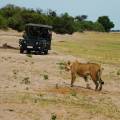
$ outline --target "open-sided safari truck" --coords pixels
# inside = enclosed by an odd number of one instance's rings
[[[28,23],[30,24],[26,24],[25,29],[25,31],[23,35],[23,39],[20,39],[19,42],[20,49],[20,53],[24,53],[25,50],[28,53],[32,52],[30,51],[43,53],[45,54],[48,54],[48,50],[52,49],[51,48],[51,44],[52,34],[51,29],[52,31],[52,26],[38,24],[34,24]]]

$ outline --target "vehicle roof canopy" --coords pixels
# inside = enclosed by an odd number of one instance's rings
[[[43,28],[52,29],[52,26],[40,24],[36,24],[30,23],[25,25],[27,26],[25,27],[32,27],[30,26],[35,27],[39,27]]]

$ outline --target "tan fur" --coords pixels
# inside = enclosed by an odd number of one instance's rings
[[[67,71],[71,71],[71,86],[72,88],[74,81],[75,83],[76,75],[80,75],[78,76],[83,77],[86,82],[88,81],[88,76],[90,76],[94,83],[96,87],[95,86],[95,90],[102,90],[102,84],[104,84],[104,83],[101,78],[102,70],[101,66],[99,64],[93,63],[81,63],[76,60],[77,61],[72,62],[68,61],[65,67],[65,68]],[[89,86],[87,83],[87,87]]]

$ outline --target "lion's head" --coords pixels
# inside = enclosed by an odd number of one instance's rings
[[[66,71],[70,71],[71,69],[71,64],[72,66],[71,61],[68,61],[65,65],[65,69]]]

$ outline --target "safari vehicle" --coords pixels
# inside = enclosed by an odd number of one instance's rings
[[[25,31],[23,35],[23,39],[20,39],[19,42],[20,49],[20,53],[24,53],[26,51],[28,53],[32,52],[30,51],[43,53],[45,54],[48,54],[48,50],[52,49],[51,48],[51,44],[52,34],[51,29],[52,31],[52,26],[44,25],[40,24],[36,24],[28,23],[30,24],[26,24],[25,29]]]

